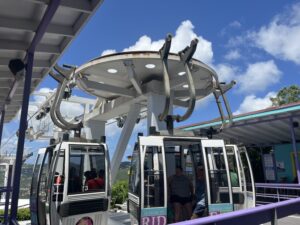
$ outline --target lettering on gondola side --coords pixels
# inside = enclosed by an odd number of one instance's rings
[[[167,224],[167,220],[166,216],[147,216],[149,217],[144,217],[140,220],[142,220],[142,225],[165,225]]]

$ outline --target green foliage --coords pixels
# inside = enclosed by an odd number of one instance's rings
[[[18,221],[23,221],[30,220],[30,209],[28,208],[21,208],[23,209],[18,209],[17,218]],[[0,215],[4,215],[4,210],[0,210]],[[3,222],[3,218],[0,218],[0,223]]]
[[[19,221],[30,220],[30,209],[28,208],[22,208],[24,209],[20,209],[18,210],[17,219]]]
[[[300,101],[300,87],[297,85],[290,85],[292,86],[282,88],[277,94],[276,97],[269,99],[272,101],[272,105],[274,106],[278,106],[295,102]]]
[[[112,187],[112,195],[111,199],[112,199],[111,203],[112,207],[115,207],[115,204],[120,204],[124,203],[128,196],[128,181],[126,180],[119,180],[121,181],[117,181]]]

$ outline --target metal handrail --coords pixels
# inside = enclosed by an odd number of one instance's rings
[[[287,187],[293,188],[300,189],[300,184],[288,183],[255,183],[255,186],[261,188],[289,188]]]
[[[293,199],[271,204],[260,206],[253,208],[240,210],[209,217],[192,220],[176,223],[178,225],[206,225],[210,224],[219,225],[223,225],[228,224],[232,225],[243,224],[247,224],[256,225],[272,221],[276,221],[281,218],[294,214],[299,213],[300,209],[300,198],[295,198],[297,199]]]

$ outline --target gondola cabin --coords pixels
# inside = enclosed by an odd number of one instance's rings
[[[95,225],[106,224],[107,220],[106,213],[109,207],[110,191],[110,172],[109,157],[106,144],[102,143],[74,142],[68,142],[64,141],[57,144],[39,150],[33,173],[30,202],[31,216],[32,224],[37,225],[71,225],[91,224]]]
[[[242,189],[235,190],[232,184],[232,175],[234,171],[231,172],[229,165],[226,147],[223,140],[204,139],[199,137],[154,136],[139,136],[138,141],[133,152],[131,163],[129,182],[128,211],[131,215],[132,223],[146,225],[161,225],[191,219],[194,215],[198,202],[202,203],[201,213],[197,216],[208,216],[233,211],[236,205],[244,205],[240,202],[244,199]],[[236,166],[241,160],[233,164],[236,173],[237,182],[241,183],[239,179],[241,179]],[[184,207],[178,214],[178,206],[177,201]],[[236,154],[233,150],[233,158],[237,161]],[[242,176],[245,177],[245,171]],[[185,197],[184,193],[188,193]]]

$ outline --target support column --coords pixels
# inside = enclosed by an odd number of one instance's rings
[[[160,121],[159,119],[159,115],[162,113],[165,106],[165,96],[159,95],[152,93],[148,97],[148,104],[147,109],[148,107],[147,114],[147,132],[149,132],[149,127],[153,126],[156,127],[157,131],[167,131],[167,129],[165,121]],[[169,115],[172,114],[172,106],[169,110]]]
[[[1,148],[2,140],[2,136],[4,123],[5,113],[5,109],[3,109],[1,113],[0,129],[0,148]],[[0,156],[1,154],[1,149],[0,150]]]
[[[296,140],[294,128],[293,119],[291,116],[290,121],[290,127],[292,142],[293,150],[295,157],[295,162],[297,173],[298,184],[300,184],[300,167],[299,160],[297,152]]]
[[[86,133],[86,139],[91,140],[100,140],[101,136],[104,136],[105,134],[105,121],[95,120],[88,120],[90,121],[86,121],[84,125],[85,135]]]
[[[13,187],[11,207],[11,214],[10,223],[11,225],[13,224],[12,220],[16,220],[18,207],[18,203],[20,186],[20,182],[22,166],[23,154],[24,149],[25,135],[27,127],[27,122],[28,108],[30,92],[31,85],[32,71],[33,66],[34,54],[28,51],[27,58],[26,73],[24,86],[22,106],[21,113],[19,129],[19,135],[17,147],[15,166],[13,181]]]
[[[141,106],[137,104],[133,104],[130,108],[131,108],[126,119],[125,123],[123,128],[116,148],[111,162],[112,167],[111,170],[111,177],[112,183],[113,183],[115,179],[122,159],[127,146],[138,117],[140,112]]]

